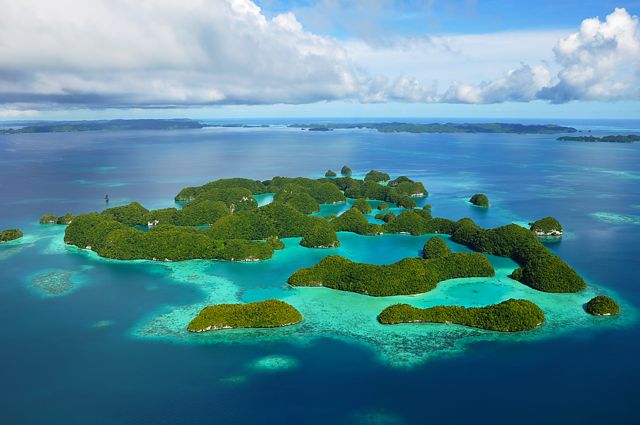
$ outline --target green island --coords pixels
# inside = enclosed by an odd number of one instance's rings
[[[325,177],[335,177],[338,175],[332,170],[327,170],[326,174],[325,172]]]
[[[115,119],[113,120],[66,121],[46,122],[32,122],[25,126],[7,129],[0,129],[0,134],[46,133],[97,131],[147,130],[167,130],[190,129],[199,129],[209,126],[198,121],[187,119]]]
[[[341,169],[341,175],[344,177],[348,177],[352,175],[352,169],[346,165],[344,165]]]
[[[488,208],[489,206],[489,201],[488,197],[484,194],[474,194],[469,200],[470,203],[474,205],[479,207]]]
[[[62,216],[57,216],[49,214],[46,214],[41,217],[39,221],[40,224],[51,224],[66,225],[70,224],[73,220],[74,216],[72,213],[67,213]]]
[[[610,297],[602,295],[600,295],[593,298],[586,304],[585,308],[588,313],[592,315],[599,316],[605,316],[618,315],[620,312],[620,307],[618,303]]]
[[[423,247],[422,254],[423,258],[427,259],[431,259],[444,257],[450,255],[451,251],[442,238],[438,237],[432,237],[426,241]]]
[[[8,242],[19,239],[19,238],[23,237],[23,232],[18,229],[8,229],[0,231],[0,243]]]
[[[455,253],[432,259],[406,258],[390,265],[377,265],[358,263],[339,256],[328,256],[314,266],[299,270],[289,277],[288,283],[294,286],[320,286],[372,296],[410,295],[424,293],[434,289],[439,282],[450,279],[466,277],[480,277],[495,276],[495,271],[485,256],[478,253]]]
[[[414,133],[497,133],[520,134],[548,134],[571,133],[578,132],[575,128],[550,124],[542,125],[533,125],[502,123],[414,123],[392,122],[371,122],[369,123],[334,123],[318,125],[319,124],[295,124],[289,125],[289,127],[298,128],[315,131],[345,129],[369,129],[384,133],[397,133],[401,132]]]
[[[553,217],[546,217],[536,221],[531,224],[530,230],[534,232],[538,236],[547,236],[558,237],[563,235],[563,229],[561,223]]]
[[[367,182],[369,181],[378,183],[382,182],[386,182],[390,180],[391,179],[389,175],[389,174],[375,170],[370,170],[365,176],[364,181]]]
[[[222,304],[205,307],[187,326],[189,332],[202,332],[225,329],[250,328],[271,328],[289,326],[299,323],[304,319],[299,311],[289,304],[279,300],[272,299],[263,301],[244,304]]]
[[[594,142],[617,143],[631,143],[640,141],[640,135],[633,134],[631,135],[611,135],[599,137],[590,135],[584,136],[562,136],[557,139],[559,141],[566,141],[589,142]]]
[[[430,234],[449,234],[452,241],[470,247],[476,254],[449,253],[436,239],[427,243],[422,251],[425,258],[408,258],[388,267],[354,263],[332,255],[313,267],[294,273],[290,280],[293,285],[321,285],[378,296],[420,293],[432,289],[439,281],[455,277],[492,276],[493,270],[482,253],[512,258],[519,266],[510,277],[534,289],[547,292],[577,292],[587,287],[582,278],[560,258],[549,251],[532,231],[513,224],[492,229],[481,229],[469,218],[456,221],[431,216],[430,207],[417,208],[413,196],[427,192],[422,183],[403,177],[393,180],[393,185],[346,177],[312,179],[304,178],[275,177],[264,181],[240,178],[220,179],[200,186],[184,188],[175,196],[178,207],[148,210],[138,203],[110,208],[103,211],[75,216],[65,230],[65,242],[83,249],[90,249],[102,257],[125,260],[144,259],[162,261],[205,259],[236,261],[257,261],[270,259],[276,250],[283,248],[282,238],[299,237],[302,247],[330,249],[339,246],[338,232],[351,232],[362,235],[403,234],[418,236]],[[321,204],[345,203],[348,198],[356,199],[354,205],[341,215],[324,217],[309,215],[319,210]],[[404,209],[398,214],[388,213],[376,216],[384,223],[371,223],[363,212],[372,212],[369,201],[378,201]],[[259,207],[253,195],[273,193],[273,202]],[[360,277],[374,275],[369,283]]]
[[[484,307],[438,306],[423,309],[414,307],[407,304],[398,304],[390,306],[383,310],[378,317],[378,321],[382,324],[417,323],[436,323],[457,324],[481,329],[505,332],[513,332],[531,330],[543,324],[545,319],[543,311],[535,304],[527,300],[510,299],[497,304]]]
[[[364,214],[367,214],[372,212],[372,208],[370,204],[366,199],[362,198],[357,198],[352,207],[357,209]]]

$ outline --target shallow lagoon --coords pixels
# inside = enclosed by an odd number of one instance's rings
[[[21,226],[28,234],[21,242],[0,247],[3,274],[1,319],[17,326],[4,326],[0,335],[8,348],[0,353],[4,380],[2,414],[15,423],[114,423],[265,423],[294,421],[309,423],[404,423],[431,420],[468,423],[491,417],[493,423],[508,423],[515,412],[523,423],[549,422],[582,423],[600,419],[618,423],[635,423],[638,418],[634,402],[640,375],[634,359],[640,352],[636,309],[640,304],[636,242],[640,227],[626,220],[602,220],[602,213],[635,216],[640,202],[637,181],[624,176],[638,174],[638,146],[557,145],[549,136],[466,135],[386,135],[357,131],[307,134],[284,129],[237,129],[227,130],[11,136],[0,140],[3,168],[0,190],[8,206],[0,212],[1,226]],[[557,216],[573,236],[550,246],[590,282],[589,292],[567,295],[541,294],[505,277],[514,266],[509,260],[492,258],[499,276],[488,279],[462,279],[445,282],[428,294],[410,297],[374,298],[322,288],[288,288],[284,283],[290,273],[335,252],[360,262],[389,263],[418,252],[426,238],[395,234],[372,238],[340,233],[341,248],[315,251],[299,247],[295,238],[269,262],[248,264],[197,262],[158,264],[109,261],[61,244],[61,227],[35,225],[41,213],[83,212],[102,208],[105,189],[115,206],[138,198],[148,207],[168,206],[180,187],[234,174],[264,179],[277,175],[312,175],[346,164],[361,172],[372,167],[422,180],[432,195],[422,201],[433,205],[434,216],[471,217],[484,227],[528,221],[550,214]],[[547,313],[547,324],[532,333],[506,335],[447,325],[404,325],[381,327],[374,316],[390,303],[486,305],[514,296],[532,299]],[[285,329],[186,334],[183,329],[193,313],[209,302],[254,301],[271,297],[283,298],[301,310],[306,322]],[[78,284],[61,296],[51,297],[33,290],[31,277],[54,271],[70,271]],[[612,320],[589,317],[580,304],[601,291],[623,299],[623,316]],[[486,212],[464,202],[474,192],[488,192],[493,206]],[[589,170],[595,157],[607,173]],[[330,211],[340,205],[323,207],[322,215]]]

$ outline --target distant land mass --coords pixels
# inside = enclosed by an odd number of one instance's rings
[[[289,128],[298,128],[309,131],[331,131],[335,129],[372,129],[385,133],[500,133],[523,134],[548,134],[571,133],[578,132],[575,128],[556,125],[552,124],[536,125],[501,123],[432,123],[426,124],[394,122],[366,123],[310,124],[289,124]],[[222,124],[207,124],[200,121],[189,119],[116,119],[114,120],[54,121],[29,122],[22,126],[16,124],[12,128],[0,129],[0,134],[44,133],[93,131],[138,130],[158,130],[199,129],[208,127],[237,128],[269,128],[267,124],[255,125],[238,123]]]
[[[33,122],[23,127],[13,128],[0,130],[0,134],[42,133],[66,132],[70,132],[114,130],[165,130],[188,129],[197,129],[209,126],[196,120],[186,119],[116,119],[114,120],[63,121],[51,122]]]
[[[612,135],[600,137],[592,136],[563,136],[558,138],[557,140],[562,141],[595,142],[618,143],[630,143],[640,141],[640,135],[633,134],[631,135]]]
[[[337,129],[373,129],[385,133],[405,132],[410,133],[502,133],[525,134],[545,134],[574,133],[578,131],[575,128],[550,124],[538,125],[534,125],[503,123],[431,123],[427,124],[394,122],[388,123],[355,123],[317,124],[292,124],[288,127],[312,131],[329,131]]]

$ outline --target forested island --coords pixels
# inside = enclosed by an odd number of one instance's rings
[[[523,134],[548,134],[571,133],[577,132],[576,128],[549,124],[539,125],[533,124],[491,123],[415,123],[393,122],[372,122],[368,123],[340,123],[318,124],[291,124],[289,127],[312,131],[327,131],[339,129],[369,129],[384,133],[500,133]]]
[[[558,220],[553,217],[546,217],[536,221],[531,224],[530,230],[534,232],[537,236],[548,237],[561,237],[563,233],[563,228],[561,224]]]
[[[620,143],[631,143],[640,141],[640,135],[632,134],[634,135],[612,135],[599,137],[590,135],[584,136],[562,136],[557,139],[559,141],[567,141],[590,142]]]
[[[4,230],[0,230],[0,243],[8,242],[19,239],[19,238],[23,237],[23,232],[18,229],[8,229]]]
[[[605,316],[618,315],[620,312],[620,308],[617,302],[610,297],[604,295],[600,295],[593,298],[586,304],[585,308],[588,313],[592,315],[599,316]]]
[[[250,328],[271,328],[288,326],[299,323],[303,320],[302,316],[299,311],[289,304],[278,300],[272,299],[259,302],[255,302],[246,304],[222,304],[205,307],[189,324],[187,328],[190,332],[202,332],[225,329]]]
[[[176,207],[149,211],[137,202],[82,215],[42,216],[42,224],[66,224],[64,240],[68,244],[93,251],[102,257],[124,260],[144,259],[162,261],[201,259],[236,261],[261,261],[270,259],[275,251],[286,248],[281,238],[298,237],[303,248],[330,249],[340,245],[339,231],[372,236],[387,234],[433,235],[425,240],[421,257],[408,258],[386,265],[358,263],[336,255],[329,255],[313,266],[296,271],[287,280],[292,287],[319,286],[376,297],[419,294],[433,290],[439,282],[454,278],[495,276],[495,270],[484,253],[512,258],[519,266],[510,277],[536,290],[557,293],[582,291],[586,286],[584,280],[565,262],[546,248],[538,239],[538,233],[561,231],[560,223],[549,217],[538,221],[529,229],[513,224],[490,229],[480,228],[469,217],[457,221],[431,216],[430,206],[416,207],[415,198],[429,195],[424,185],[405,176],[393,178],[383,171],[371,170],[363,179],[333,176],[316,179],[278,176],[264,181],[241,178],[220,179],[198,186],[184,188],[175,197]],[[537,310],[520,300],[511,301],[477,309],[443,307],[427,312],[395,307],[393,318],[408,316],[407,321],[441,321],[505,331],[531,329],[543,321]],[[260,322],[261,309],[282,310],[282,305],[271,302],[263,305],[247,305],[204,310],[189,329],[194,331],[227,327],[246,327],[289,324],[297,321]],[[314,216],[322,204],[346,203],[349,198],[352,206],[339,216]],[[451,241],[464,245],[475,251],[471,253],[453,252],[439,235],[449,235]],[[273,202],[259,207],[255,195],[273,194]],[[381,224],[369,221],[374,212],[370,201],[377,201]],[[391,205],[402,210],[396,214],[385,211]],[[254,317],[256,321],[236,319],[244,314]],[[350,174],[350,167],[343,166],[340,174]],[[391,317],[388,311],[381,318]]]
[[[585,288],[585,283],[570,266],[540,243],[533,232],[513,224],[492,229],[479,228],[470,218],[454,221],[444,218],[433,218],[427,208],[417,208],[412,196],[428,194],[423,184],[404,177],[394,185],[377,183],[388,178],[387,174],[373,170],[363,180],[346,177],[316,179],[279,177],[264,181],[239,178],[215,180],[202,186],[185,188],[175,198],[183,207],[148,210],[138,203],[107,209],[100,213],[85,214],[74,217],[65,232],[65,242],[86,249],[91,249],[103,257],[126,260],[141,259],[172,261],[195,259],[213,259],[235,261],[257,261],[269,259],[275,250],[283,248],[280,238],[300,237],[302,246],[310,248],[331,248],[339,245],[338,232],[351,232],[363,235],[378,235],[389,233],[417,235],[448,234],[453,241],[465,245],[478,252],[510,257],[521,266],[513,272],[513,278],[535,289],[548,292],[575,292]],[[358,265],[332,258],[320,263],[313,271],[301,271],[290,281],[299,285],[314,283],[372,294],[413,293],[419,290],[429,290],[436,282],[455,276],[488,275],[477,256],[453,254],[443,259],[430,260],[414,259],[383,270],[395,281],[402,282],[407,268],[426,278],[418,284],[397,285],[392,289],[365,288],[356,282],[342,282],[349,274],[337,273],[341,270],[374,270],[366,265]],[[371,223],[365,215],[372,210],[367,200],[383,201],[404,209],[403,213],[384,215],[382,224]],[[337,217],[322,217],[308,215],[319,210],[321,204],[345,203],[347,197],[357,199],[352,208]],[[273,202],[259,208],[253,194],[274,193]]]
[[[72,132],[93,131],[138,130],[167,130],[190,129],[199,129],[209,126],[198,121],[189,119],[116,119],[114,120],[63,121],[49,122],[31,122],[22,127],[18,127],[7,129],[0,129],[0,134],[44,133]]]
[[[384,296],[407,295],[424,293],[434,289],[439,282],[450,279],[468,277],[489,277],[495,275],[495,271],[485,256],[479,253],[452,253],[441,257],[428,259],[412,258],[406,258],[390,265],[377,265],[357,263],[339,256],[328,256],[319,263],[310,268],[299,270],[289,277],[288,283],[294,286],[324,286],[330,288],[373,296]]]
[[[537,305],[527,300],[520,300],[510,299],[501,303],[484,307],[438,306],[422,309],[405,304],[398,304],[388,307],[382,311],[378,317],[379,322],[383,324],[416,323],[450,323],[489,330],[505,332],[512,332],[530,330],[544,324],[544,313]]]
[[[479,207],[488,208],[489,206],[489,198],[484,194],[474,194],[469,200],[470,203],[474,205]]]

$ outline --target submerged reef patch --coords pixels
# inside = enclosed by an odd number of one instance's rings
[[[636,215],[629,215],[607,212],[597,212],[590,214],[594,217],[600,221],[607,223],[614,224],[629,224],[640,225],[640,216]]]

